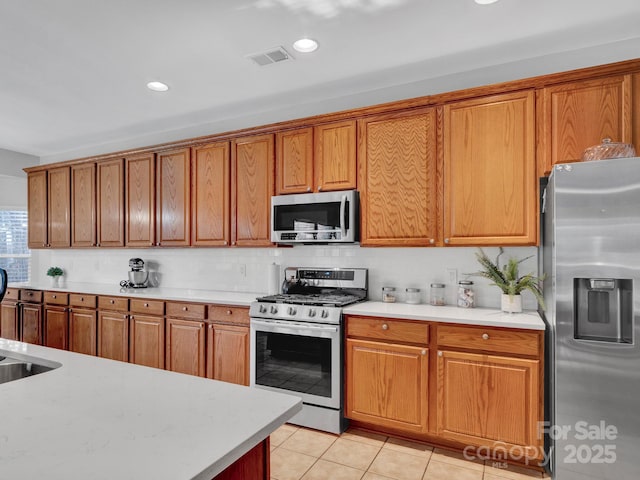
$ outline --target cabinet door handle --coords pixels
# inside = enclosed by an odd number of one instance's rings
[[[485,334],[482,334],[482,339],[484,340],[488,340],[490,338],[488,334],[487,333],[483,333]]]
[[[435,239],[431,238],[429,241],[430,244],[434,244],[435,243]]]
[[[438,356],[441,357],[443,356],[443,352],[442,351],[438,351]]]
[[[422,349],[421,351],[421,355],[424,356],[427,354],[427,350],[426,349]]]
[[[389,327],[388,324],[387,325],[386,323],[382,325],[382,329],[384,330],[388,330]]]
[[[231,315],[232,314],[232,310],[227,310],[227,315]]]
[[[56,299],[57,297],[57,295],[52,295],[52,298]]]
[[[149,304],[148,303],[144,303],[144,307],[149,307]]]
[[[132,316],[129,316],[130,320],[134,320],[135,319],[134,315],[130,315]]]
[[[312,188],[311,190],[311,187],[307,187],[306,192],[311,192]]]
[[[113,300],[114,299],[110,300],[110,304],[114,304],[116,302]]]
[[[125,321],[128,317],[128,315],[123,315],[123,319],[125,319]]]
[[[445,238],[444,241],[445,244],[449,244],[450,243],[450,239],[449,238]]]
[[[322,186],[318,186],[318,191],[321,192],[322,190]]]
[[[183,311],[186,311],[184,312],[188,311],[188,307],[184,306],[186,307],[183,307]]]

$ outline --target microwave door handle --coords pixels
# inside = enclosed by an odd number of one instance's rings
[[[340,220],[341,238],[344,238],[346,235],[346,227],[345,216],[347,197],[346,195],[342,195],[340,206]]]

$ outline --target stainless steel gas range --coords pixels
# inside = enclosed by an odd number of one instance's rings
[[[342,307],[367,299],[367,269],[343,268],[291,268],[285,270],[286,279],[283,285],[283,293],[259,298],[250,307],[251,326],[250,351],[250,386],[301,396],[303,403],[303,410],[289,421],[292,423],[339,434],[347,427],[343,412],[343,358],[344,354],[343,337]]]

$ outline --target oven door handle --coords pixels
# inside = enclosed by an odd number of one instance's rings
[[[283,322],[263,320],[258,320],[251,318],[251,326],[258,327],[263,327],[259,330],[263,330],[276,333],[281,333],[296,334],[306,336],[328,336],[338,333],[338,327],[329,325],[304,324],[289,322]]]

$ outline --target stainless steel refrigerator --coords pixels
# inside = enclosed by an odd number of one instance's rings
[[[547,409],[546,445],[551,455],[550,467],[555,480],[624,479],[640,479],[640,161],[639,157],[555,166],[543,195],[543,237],[541,257],[544,273],[545,317],[548,325],[547,346]]]

